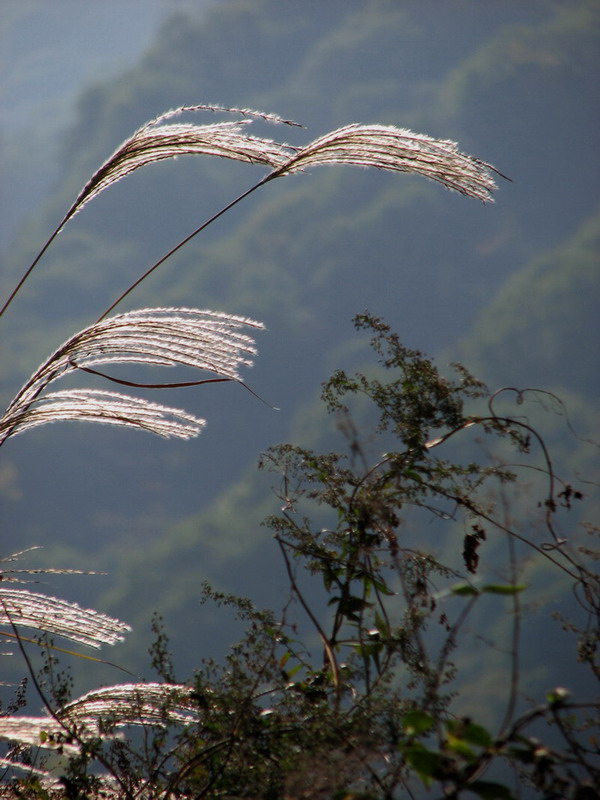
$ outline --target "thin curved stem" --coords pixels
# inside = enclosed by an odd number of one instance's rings
[[[279,171],[270,173],[249,189],[244,192],[213,215],[171,249],[148,269],[115,300],[103,313],[96,322],[100,322],[124,299],[142,282],[148,277],[166,261],[180,249],[211,224],[245,198],[276,176]]]
[[[0,310],[0,317],[2,316],[29,277],[32,272],[45,253],[64,226],[66,218],[64,218],[52,234],[22,277]]]
[[[293,590],[305,611],[318,633],[322,641],[325,651],[326,656],[332,671],[332,677],[336,692],[336,697],[339,704],[340,698],[340,684],[339,667],[331,644],[322,627],[311,610],[299,589],[292,570],[288,555],[285,549],[284,540],[282,540],[278,534],[275,538],[280,548],[284,561],[289,580]]]
[[[500,738],[508,728],[513,719],[517,704],[520,678],[520,647],[521,625],[521,604],[519,592],[514,592],[511,597],[513,609],[511,648],[510,655],[511,663],[510,690],[503,720],[500,726]],[[510,580],[513,587],[518,585],[518,572],[515,542],[513,536],[507,535],[507,542],[509,554],[510,574]],[[507,528],[511,527],[508,512],[508,503],[503,490],[501,490],[502,501],[505,509],[505,524]]]
[[[121,385],[136,388],[161,389],[170,389],[185,388],[212,383],[233,382],[240,385],[272,410],[279,411],[280,409],[274,406],[269,403],[252,389],[244,382],[238,379],[230,377],[210,378],[193,381],[189,381],[162,383],[144,383],[125,380],[116,378],[105,373],[88,367],[84,367],[72,361],[70,361],[73,367],[83,372],[101,377],[111,382]]]

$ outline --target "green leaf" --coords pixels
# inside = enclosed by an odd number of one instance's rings
[[[416,744],[413,746],[409,747],[404,750],[404,756],[406,761],[417,773],[425,785],[429,787],[434,779],[441,779],[446,775],[447,765],[447,759],[440,753],[428,750],[422,745]]]
[[[481,588],[482,592],[505,595],[514,595],[528,588],[525,584],[514,585],[508,584],[488,584]]]
[[[302,664],[298,664],[286,671],[288,676],[290,679],[298,673],[302,668]]]
[[[395,596],[396,592],[390,589],[384,581],[380,579],[373,578],[371,582],[374,587],[382,594],[389,596]]]
[[[426,712],[419,709],[415,709],[406,713],[403,718],[402,723],[405,733],[410,736],[414,736],[422,734],[433,729],[435,723],[433,717]]]
[[[390,636],[390,631],[389,626],[379,612],[375,610],[375,627],[381,636],[386,637]]]
[[[470,763],[475,762],[477,757],[475,753],[469,745],[460,738],[450,734],[446,741],[446,748],[456,754],[460,756]]]
[[[291,656],[292,655],[290,651],[287,651],[281,658],[279,662],[279,667],[282,671]]]
[[[472,745],[485,748],[490,748],[493,744],[493,739],[489,732],[484,727],[466,720],[450,720],[445,723],[447,729],[452,736]]]
[[[418,482],[421,483],[423,482],[423,478],[420,473],[413,469],[408,469],[403,472],[403,476]]]
[[[351,595],[342,599],[340,597],[339,608],[340,613],[352,619],[356,618],[356,614],[361,611],[374,605],[365,600],[361,597]]]
[[[484,781],[477,781],[469,785],[469,790],[485,800],[516,800],[508,788],[500,784]]]
[[[479,590],[470,584],[463,583],[456,585],[451,589],[452,593],[461,596],[475,596],[479,594]]]

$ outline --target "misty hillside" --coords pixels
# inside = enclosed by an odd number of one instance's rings
[[[596,2],[531,1],[525,4],[450,2],[346,2],[285,4],[271,0],[224,0],[201,15],[184,9],[170,17],[139,61],[104,82],[91,82],[78,97],[72,124],[59,145],[57,180],[42,209],[17,232],[3,266],[3,286],[13,286],[89,176],[128,134],[157,114],[182,104],[209,103],[273,112],[306,126],[304,130],[252,123],[253,133],[300,144],[350,122],[382,122],[458,141],[461,149],[495,165],[511,181],[500,179],[495,204],[485,206],[416,177],[332,166],[277,181],[251,196],[169,261],[119,308],[182,305],[222,310],[262,320],[268,329],[258,337],[259,359],[246,380],[266,404],[233,384],[164,392],[158,400],[208,418],[207,432],[192,443],[163,442],[144,435],[76,425],[50,426],[11,441],[4,449],[0,480],[6,551],[44,545],[35,562],[106,570],[109,577],[80,580],[67,591],[133,623],[140,635],[128,644],[127,657],[142,663],[151,611],[161,610],[175,627],[182,616],[209,614],[198,607],[199,584],[206,578],[264,603],[277,601],[276,555],[260,520],[273,511],[272,477],[254,470],[260,453],[276,442],[291,440],[312,446],[335,446],[335,427],[317,407],[320,384],[337,366],[351,370],[368,359],[366,343],[352,331],[351,317],[365,309],[384,317],[408,345],[450,360],[458,357],[493,386],[533,384],[565,392],[582,411],[586,434],[597,389],[598,228],[597,217],[600,163],[596,155],[600,12]],[[65,229],[3,319],[2,397],[8,401],[36,365],[68,335],[97,318],[122,290],[197,225],[262,177],[263,168],[188,157],[143,169],[90,203]],[[190,660],[203,651],[203,642],[185,643],[179,629],[174,638]],[[199,124],[217,119],[209,113],[193,117]],[[211,627],[215,643],[228,635]]]
[[[83,84],[117,76],[127,66],[135,62],[154,36],[161,19],[167,12],[160,0],[134,0],[126,5],[107,0],[101,4],[47,3],[43,0],[20,0],[20,3],[2,3],[0,32],[0,63],[2,67],[2,83],[0,87],[0,134],[2,141],[0,156],[1,183],[0,188],[0,251],[5,251],[17,227],[30,217],[32,209],[51,190],[59,174],[57,159],[59,143],[72,120],[74,102]],[[120,24],[114,25],[116,12]]]

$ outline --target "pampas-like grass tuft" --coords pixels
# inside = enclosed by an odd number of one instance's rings
[[[174,724],[188,724],[199,718],[191,696],[192,688],[179,684],[137,683],[110,686],[89,692],[57,709],[52,716],[46,714],[39,716],[13,716],[0,718],[0,738],[28,747],[36,747],[77,755],[84,745],[103,739],[114,739],[121,736],[118,729],[127,726],[144,726],[163,727]],[[29,763],[18,761],[18,750],[11,759],[0,759],[0,764],[7,768],[16,768],[37,775],[48,789],[61,784],[48,770],[32,768]],[[99,780],[103,785],[102,797],[122,797],[112,776],[106,775]]]
[[[103,718],[109,718],[114,726],[119,726],[131,724],[142,725],[163,725],[167,722],[188,723],[197,719],[197,706],[192,699],[193,691],[191,687],[178,684],[144,683],[114,685],[93,690],[63,706],[58,715],[71,723],[88,727],[97,726]]]
[[[236,122],[225,122],[202,126],[182,123],[155,127],[156,121],[147,124],[121,145],[90,179],[63,220],[63,225],[103,190],[140,168],[152,163],[185,155],[204,155],[220,157],[252,164],[261,164],[276,169],[285,164],[288,158],[287,148],[270,140],[248,136],[243,133],[243,126],[250,124],[250,119]]]
[[[330,164],[347,164],[399,172],[414,173],[441,183],[449,189],[486,202],[492,201],[492,192],[497,188],[490,171],[497,171],[487,163],[460,152],[456,143],[448,140],[441,140],[392,126],[354,124],[336,130],[318,139],[292,156],[286,166],[280,170],[280,174],[291,174],[311,166]]]
[[[54,239],[70,219],[95,197],[107,188],[138,169],[152,163],[185,155],[210,155],[272,168],[262,179],[189,235],[144,275],[143,279],[174,252],[227,210],[258,188],[274,179],[301,171],[309,167],[324,164],[348,164],[398,172],[414,173],[438,182],[449,189],[489,203],[496,186],[491,173],[501,174],[491,164],[461,152],[455,142],[437,139],[393,126],[352,124],[330,132],[303,148],[247,135],[243,128],[254,119],[298,127],[298,123],[270,114],[250,110],[204,105],[182,106],[162,114],[146,123],[120,145],[91,177],[21,279],[0,310],[1,317]],[[242,120],[204,125],[188,123],[165,123],[182,113],[198,111],[224,112],[242,115]]]
[[[120,145],[93,175],[83,188],[60,224],[59,230],[90,201],[105,189],[140,168],[148,164],[177,157],[181,155],[203,155],[216,156],[253,164],[260,164],[277,169],[289,159],[289,147],[269,140],[245,135],[242,128],[254,118],[270,122],[298,126],[293,121],[283,119],[276,115],[244,109],[233,109],[216,106],[197,105],[193,106],[182,106],[162,114],[146,123]],[[183,113],[198,111],[207,111],[239,114],[247,118],[240,121],[219,123],[201,126],[188,123],[164,125],[166,121]]]
[[[190,439],[198,435],[206,423],[203,419],[191,415],[180,409],[149,402],[149,401],[120,393],[97,390],[65,390],[51,393],[37,400],[36,404],[20,414],[13,417],[9,435],[15,435],[45,424],[67,421],[83,421],[124,426],[147,431],[166,438]]]
[[[130,626],[113,618],[90,609],[81,608],[78,604],[26,590],[1,588],[0,593],[0,624],[12,623],[16,625],[42,631],[80,643],[93,648],[99,648],[104,644],[112,645],[124,639],[124,634],[131,630]]]
[[[272,171],[261,183],[320,164],[349,164],[399,172],[412,172],[441,183],[447,188],[486,202],[491,201],[496,186],[491,174],[494,169],[490,164],[460,152],[455,142],[437,139],[393,126],[351,124],[333,131],[317,139],[304,148],[294,148],[289,145],[246,135],[241,128],[251,119],[202,126],[186,123],[164,125],[165,121],[186,111],[204,110],[208,107],[179,107],[148,122],[122,144],[88,181],[62,222],[61,227],[99,193],[139,168],[151,163],[184,155],[211,155],[271,167]],[[276,116],[248,110],[222,109],[210,108],[287,124],[295,124]]]
[[[137,310],[117,315],[91,325],[69,339],[43,363],[19,392],[0,421],[0,444],[9,437],[46,423],[69,420],[92,421],[143,429],[165,437],[189,438],[198,435],[206,422],[183,411],[119,393],[84,389],[58,391],[42,396],[42,392],[54,381],[78,369],[91,370],[92,366],[121,363],[169,366],[181,365],[207,371],[225,380],[240,380],[239,367],[252,365],[252,356],[256,355],[254,340],[242,331],[247,328],[262,329],[261,323],[238,316],[186,308],[159,308]]]

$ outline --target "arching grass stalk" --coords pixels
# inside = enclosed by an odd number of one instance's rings
[[[251,121],[247,118],[239,122],[202,126],[185,124],[163,125],[165,121],[182,113],[202,110],[240,114],[248,118],[257,117],[267,121],[294,126],[298,124],[269,114],[242,109],[233,109],[204,105],[182,106],[160,115],[146,123],[119,146],[110,158],[92,175],[9,296],[0,310],[1,317],[29,277],[52,243],[68,222],[89,202],[106,188],[146,164],[177,157],[183,154],[197,154],[214,155],[254,163],[273,165],[279,164],[283,157],[278,146],[266,140],[260,140],[242,135],[242,124]]]
[[[121,144],[109,159],[94,173],[23,276],[0,310],[0,316],[4,313],[54,240],[70,219],[103,190],[147,164],[184,155],[209,155],[271,167],[272,171],[188,235],[131,285],[102,315],[101,320],[143,280],[178,250],[209,225],[261,186],[278,177],[294,174],[312,166],[331,164],[347,164],[399,172],[415,173],[441,183],[449,189],[488,203],[496,186],[491,173],[502,174],[488,163],[460,152],[455,142],[437,139],[393,126],[352,124],[332,131],[303,148],[246,135],[242,127],[254,118],[294,126],[299,124],[273,115],[242,109],[228,109],[215,106],[198,105],[180,107],[159,116],[147,123]],[[165,121],[185,112],[205,110],[242,114],[245,118],[240,121],[201,126],[185,123],[164,125]]]
[[[121,294],[93,324],[66,342],[34,374],[19,392],[0,421],[0,444],[9,436],[35,426],[58,420],[77,419],[133,426],[166,436],[195,437],[205,423],[184,412],[115,393],[84,390],[63,391],[40,397],[49,383],[76,369],[91,369],[99,363],[130,362],[168,366],[183,364],[216,373],[213,383],[229,379],[242,383],[235,364],[251,364],[239,354],[244,351],[256,353],[251,339],[231,333],[239,324],[261,329],[259,322],[192,309],[145,309],[107,318],[111,311],[155,270],[204,229],[260,187],[279,177],[295,174],[316,165],[343,164],[418,174],[443,184],[447,188],[488,203],[496,186],[492,174],[498,171],[484,161],[459,152],[457,144],[391,126],[353,124],[334,130],[302,148],[246,135],[244,129],[252,118],[289,125],[298,124],[270,114],[241,109],[228,109],[215,106],[182,106],[159,116],[142,126],[92,175],[0,311],[4,313],[54,239],[72,217],[102,191],[143,166],[182,155],[210,155],[270,167],[272,171],[209,218],[165,254]],[[181,113],[200,110],[221,111],[243,115],[243,120],[201,126],[187,123],[164,124]],[[151,385],[162,389],[170,385],[163,382]]]

